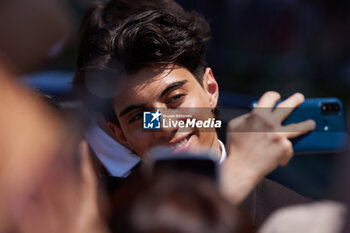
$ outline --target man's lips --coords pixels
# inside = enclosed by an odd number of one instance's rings
[[[169,147],[173,152],[177,152],[185,150],[188,148],[191,142],[191,136],[194,134],[192,133],[184,137],[178,138],[180,139],[172,140],[170,143]]]

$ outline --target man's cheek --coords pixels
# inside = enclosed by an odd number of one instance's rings
[[[144,137],[143,137],[141,133],[133,133],[135,134],[130,134],[127,139],[129,144],[131,148],[130,149],[137,151],[135,152],[142,150],[146,147],[147,143],[147,139]]]
[[[192,98],[188,98],[186,102],[186,107],[193,108],[193,109],[202,108],[209,108],[210,106],[209,100],[208,100],[206,96],[202,95]]]

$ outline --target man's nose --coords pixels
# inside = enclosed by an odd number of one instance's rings
[[[155,130],[153,133],[154,138],[158,140],[162,140],[167,141],[171,139],[176,133],[177,129],[176,127],[165,127],[162,125],[160,129]]]
[[[161,128],[154,131],[154,137],[159,140],[168,141],[174,136],[179,129],[179,125],[177,123],[178,119],[175,116],[177,112],[177,110],[166,108],[166,105],[160,104],[159,104],[155,106],[161,113],[160,120]]]

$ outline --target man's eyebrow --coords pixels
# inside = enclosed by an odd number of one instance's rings
[[[142,108],[146,108],[146,104],[136,104],[134,105],[130,105],[124,108],[119,115],[120,117],[135,109]]]
[[[183,85],[188,81],[186,80],[182,80],[184,81],[180,81],[172,83],[165,88],[160,95],[160,99],[161,98],[165,95],[170,91],[175,88],[179,87]]]

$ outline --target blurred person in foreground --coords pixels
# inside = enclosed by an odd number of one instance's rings
[[[79,130],[71,131],[73,127],[62,119],[38,94],[30,91],[19,85],[16,79],[21,75],[38,68],[46,61],[56,55],[59,49],[63,45],[69,31],[69,25],[67,11],[58,1],[52,0],[12,0],[0,2],[0,97],[1,101],[0,118],[0,149],[1,153],[0,162],[0,232],[36,233],[75,232],[104,232],[104,228],[99,219],[96,201],[96,183],[90,160],[86,143],[81,141]]]
[[[209,39],[210,29],[207,23],[199,14],[186,12],[180,7],[170,10],[155,7],[151,9],[139,9],[125,18],[113,21],[113,17],[108,8],[104,9],[105,16],[109,21],[93,30],[83,35],[78,59],[74,85],[84,93],[99,99],[104,107],[108,106],[107,124],[113,135],[121,144],[143,159],[153,147],[164,146],[179,150],[185,149],[194,154],[207,148],[216,157],[221,166],[220,188],[225,197],[235,205],[241,204],[245,200],[243,207],[251,216],[251,224],[258,227],[271,211],[284,205],[306,202],[307,199],[282,186],[262,178],[279,165],[285,166],[293,155],[292,145],[289,139],[299,136],[314,129],[315,123],[310,121],[284,126],[280,124],[304,99],[303,95],[298,93],[290,97],[273,109],[280,97],[277,92],[266,92],[259,101],[257,107],[250,113],[230,121],[228,125],[226,148],[219,139],[215,131],[205,132],[197,128],[184,132],[175,127],[170,130],[143,131],[141,119],[143,111],[155,111],[159,108],[171,110],[178,110],[182,108],[190,108],[194,110],[193,115],[199,119],[205,117],[195,110],[202,108],[210,109],[208,117],[213,117],[216,111],[219,89],[212,71],[204,62],[205,41]],[[92,83],[101,83],[99,90],[94,89]],[[266,108],[270,111],[259,111],[258,108]]]
[[[172,170],[163,170],[151,178],[136,180],[130,183],[113,197],[115,209],[111,214],[109,221],[110,230],[114,233],[124,232],[135,233],[155,233],[159,232],[166,233],[252,233],[248,223],[241,215],[237,208],[231,205],[216,189],[216,185],[212,180],[200,175],[188,172]]]
[[[316,201],[312,203],[292,206],[282,208],[274,212],[264,223],[259,230],[260,233],[272,233],[276,232],[281,233],[302,233],[306,232],[311,233],[341,233],[343,228],[344,228],[346,217],[348,210],[344,204],[339,202],[328,200],[322,200],[320,201]],[[348,230],[343,232],[349,232]]]

